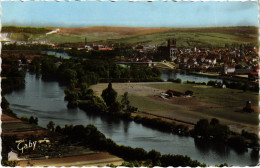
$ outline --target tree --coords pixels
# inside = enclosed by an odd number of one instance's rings
[[[147,158],[151,160],[154,167],[155,166],[160,166],[160,162],[161,154],[160,152],[156,151],[154,149],[149,152],[148,153]]]
[[[61,133],[61,128],[58,124],[55,129],[55,132]]]
[[[53,132],[54,131],[54,127],[55,125],[53,121],[49,121],[48,125],[47,123],[47,128],[51,131]]]
[[[219,120],[215,118],[212,118],[210,122],[210,125],[214,126],[218,124],[219,124]]]
[[[188,166],[193,167],[204,166],[204,165],[195,160],[191,160],[191,158],[187,156],[179,155],[174,155],[166,154],[168,155],[163,155],[161,158],[161,166],[164,167],[170,166],[177,167],[179,166],[184,167]]]
[[[198,135],[204,136],[208,136],[208,133],[209,129],[208,131],[209,124],[207,119],[200,119],[197,123],[194,128],[195,133]]]
[[[121,104],[117,101],[115,102],[110,105],[109,112],[114,113],[119,113],[121,110]]]
[[[122,108],[125,109],[125,108],[128,109],[130,104],[130,101],[128,99],[128,92],[125,92],[123,96],[122,95],[121,105],[122,103]]]
[[[64,72],[64,77],[67,81],[68,83],[72,80],[76,80],[77,74],[77,72],[75,70],[71,69],[66,69]]]
[[[73,90],[65,89],[65,99],[70,102],[77,101],[78,99],[78,93],[77,92]]]
[[[29,119],[29,123],[32,124],[38,124],[38,118],[36,116],[35,119],[32,115]]]
[[[9,103],[4,96],[2,96],[1,107],[3,110],[10,108],[9,107]]]
[[[104,90],[103,91],[101,96],[107,105],[107,106],[111,106],[114,102],[115,103],[117,95],[117,92],[112,88],[112,84],[111,81],[108,85],[108,86],[109,87]]]
[[[57,69],[56,65],[55,65],[54,61],[53,61],[49,59],[44,59],[42,62],[41,70],[43,77],[54,77],[56,73]]]
[[[22,115],[20,119],[24,121],[27,121],[27,123],[29,119],[28,118],[26,115],[23,115],[23,117]]]

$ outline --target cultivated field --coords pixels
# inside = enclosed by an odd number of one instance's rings
[[[258,116],[259,112],[258,103],[258,94],[254,92],[244,92],[240,90],[215,88],[208,86],[203,86],[187,84],[178,84],[166,82],[162,83],[113,83],[113,88],[118,92],[119,98],[124,92],[128,92],[131,105],[138,107],[139,110],[152,114],[193,123],[196,123],[199,119],[204,118],[210,119],[214,117],[219,119],[223,124],[227,124],[232,131],[241,132],[243,128],[248,131],[258,133]],[[179,98],[177,97],[169,99],[163,99],[156,96],[169,89],[171,89],[183,92],[187,90],[192,90],[194,93],[194,97]],[[253,113],[243,113],[242,110],[247,100],[252,100],[252,106],[256,112]],[[91,86],[96,95],[101,95],[103,89],[107,88],[107,84],[100,84]]]
[[[166,40],[173,38],[177,39],[177,47],[194,46],[210,47],[211,46],[219,47],[223,47],[227,44],[228,45],[246,43],[252,43],[257,46],[258,34],[258,29],[255,27],[230,27],[196,28],[142,28],[120,27],[88,27],[84,28],[60,28],[61,31],[56,34],[45,35],[45,33],[36,33],[20,32],[14,31],[11,36],[10,39],[30,41],[39,40],[48,40],[54,43],[71,43],[84,42],[85,36],[88,42],[100,42],[113,44],[118,43],[134,44],[142,42],[143,43],[149,43],[161,45],[166,45]],[[56,28],[45,28],[51,31]],[[9,32],[6,28],[4,32]]]
[[[43,159],[39,160],[32,160],[20,161],[18,162],[18,166],[24,167],[31,166],[36,166],[45,167],[49,166],[56,167],[64,167],[62,166],[68,167],[75,166],[79,167],[84,166],[96,166],[94,167],[102,166],[106,166],[110,164],[119,165],[121,165],[123,161],[122,159],[110,154],[106,152],[96,152],[98,153],[93,153],[85,155],[76,156],[72,156],[59,158]]]
[[[45,136],[49,134],[49,132],[48,130],[33,124],[31,124],[24,122],[19,119],[12,117],[6,114],[2,113],[1,119],[2,121],[2,126],[1,124],[2,131],[2,135],[15,135],[19,137],[22,137],[30,135],[39,136]]]

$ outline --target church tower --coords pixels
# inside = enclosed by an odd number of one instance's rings
[[[169,55],[170,61],[174,61],[177,57],[177,50],[178,52],[176,45],[176,39],[169,39],[168,41],[168,45]]]

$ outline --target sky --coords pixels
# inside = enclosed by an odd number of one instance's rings
[[[59,27],[78,27],[101,26],[143,27],[209,27],[232,26],[258,26],[258,6],[256,1],[252,2],[246,1],[248,2],[215,2],[211,1],[203,2],[164,2],[160,1],[150,2],[126,2],[122,1],[118,2],[90,1],[86,2],[76,1],[50,2],[29,1],[25,2],[17,1],[1,1],[2,11],[1,21],[3,25],[30,26],[35,26],[42,27],[46,26]]]

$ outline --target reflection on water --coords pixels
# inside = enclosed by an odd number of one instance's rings
[[[225,155],[229,155],[230,153],[230,148],[227,146],[223,144],[216,143],[203,141],[203,140],[194,139],[195,146],[199,151],[205,155],[209,153],[210,151],[214,151],[219,155],[223,156]]]
[[[258,161],[258,157],[256,153],[251,151],[240,154],[225,146],[216,146],[212,144],[202,144],[195,142],[193,138],[189,137],[183,137],[150,129],[140,124],[135,123],[112,118],[106,115],[101,116],[97,114],[89,112],[85,112],[80,109],[68,109],[66,100],[64,102],[64,86],[60,86],[57,82],[51,81],[47,82],[36,76],[26,72],[26,85],[25,89],[13,92],[5,96],[10,103],[10,107],[14,110],[20,118],[23,115],[31,116],[32,115],[38,117],[40,126],[46,127],[47,123],[51,120],[57,125],[63,126],[66,124],[71,124],[75,125],[80,124],[85,125],[92,124],[96,126],[105,136],[114,140],[117,144],[135,147],[141,147],[148,151],[152,149],[159,151],[163,154],[178,154],[190,156],[192,159],[212,165],[227,163],[230,165],[244,166],[249,165],[256,165]]]

